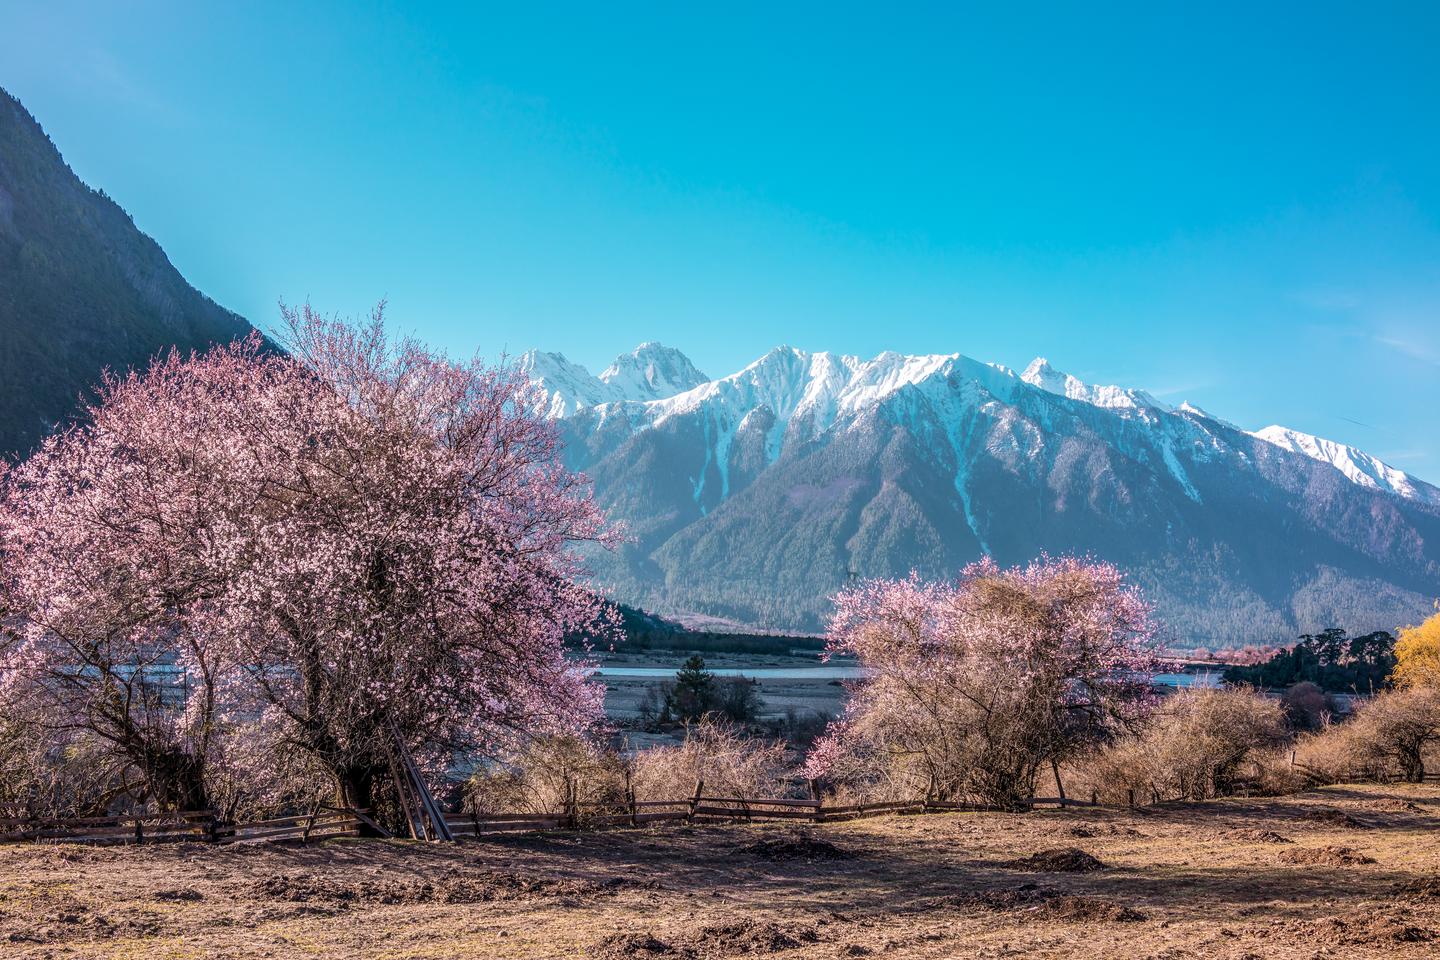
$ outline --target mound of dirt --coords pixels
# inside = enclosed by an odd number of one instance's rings
[[[701,960],[705,958],[737,955],[752,956],[780,952],[818,943],[820,938],[814,926],[802,924],[784,924],[746,919],[727,923],[706,926],[680,937],[671,937],[668,941],[657,938],[653,933],[635,934],[614,934],[599,942],[589,953],[598,960],[643,960],[647,958],[665,958],[669,960]]]
[[[1299,848],[1282,852],[1279,856],[1281,862],[1300,865],[1348,866],[1376,863],[1374,859],[1360,853],[1352,848],[1343,846],[1328,846],[1317,848]]]
[[[726,955],[738,954],[749,955],[777,952],[819,942],[819,936],[814,926],[799,924],[782,924],[747,919],[725,924],[707,926],[696,932],[694,944],[698,952]]]
[[[685,958],[694,956],[693,952],[674,946],[657,938],[651,933],[639,934],[617,933],[604,938],[589,951],[588,955],[596,960],[635,960],[639,958],[663,957],[668,958]]]
[[[1440,876],[1429,876],[1397,885],[1395,892],[1401,896],[1413,899],[1428,900],[1440,899]]]
[[[1082,850],[1072,847],[1042,850],[1028,857],[1004,861],[1000,865],[1007,868],[1039,872],[1092,872],[1109,868],[1106,864]]]
[[[1314,940],[1343,945],[1376,945],[1429,942],[1436,939],[1436,932],[1412,923],[1409,914],[1358,912],[1350,915],[1326,918],[1310,924],[1310,933]]]
[[[1294,841],[1272,830],[1254,829],[1231,830],[1223,836],[1227,839],[1250,843],[1277,844],[1288,844]]]
[[[205,900],[203,893],[192,888],[166,888],[157,890],[150,894],[150,899],[169,902],[193,902]]]
[[[452,870],[430,878],[401,877],[348,880],[316,874],[299,873],[274,875],[255,882],[251,890],[258,897],[294,902],[407,904],[428,903],[471,903],[559,898],[585,898],[614,892],[619,883],[603,884],[579,880],[538,877],[494,871],[465,872]]]
[[[1050,920],[1096,922],[1136,922],[1148,919],[1144,913],[1124,905],[1099,898],[1061,894],[1041,889],[1031,883],[1019,887],[992,889],[945,899],[942,905],[962,909],[977,909],[1000,913],[1023,911]]]
[[[790,861],[794,860],[815,861],[836,861],[854,859],[854,854],[825,840],[803,833],[797,833],[785,837],[764,839],[739,848],[738,852],[770,861]]]
[[[1353,829],[1365,828],[1367,824],[1340,810],[1328,809],[1318,809],[1300,814],[1299,819],[1320,823],[1331,826]]]
[[[1069,895],[1062,895],[1048,899],[1042,906],[1041,911],[1048,919],[1075,921],[1141,922],[1149,918],[1143,913],[1128,906],[1099,898]]]

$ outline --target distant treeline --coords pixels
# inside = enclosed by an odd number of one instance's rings
[[[631,606],[617,605],[621,616],[623,638],[615,643],[614,649],[618,652],[653,650],[679,650],[718,653],[765,654],[784,654],[796,649],[818,652],[824,649],[824,638],[804,635],[778,635],[691,630],[682,624]]]
[[[1387,630],[1351,637],[1341,628],[1329,628],[1318,634],[1305,635],[1291,648],[1277,652],[1268,661],[1250,666],[1230,666],[1225,671],[1223,677],[1226,682],[1274,689],[1285,688],[1304,681],[1315,684],[1325,691],[1370,694],[1385,688],[1396,663],[1394,638]]]

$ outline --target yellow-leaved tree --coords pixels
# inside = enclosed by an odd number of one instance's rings
[[[1398,686],[1408,688],[1440,688],[1440,612],[1418,625],[1402,629],[1395,645],[1396,665],[1392,672],[1392,679]]]

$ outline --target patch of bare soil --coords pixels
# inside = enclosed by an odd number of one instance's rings
[[[543,843],[508,837],[464,839],[452,845],[366,839],[327,840],[307,847],[208,847],[199,844],[92,848],[0,843],[0,958],[4,960],[289,960],[297,956],[348,960],[1433,960],[1440,955],[1440,830],[1429,815],[1361,811],[1360,801],[1414,801],[1440,817],[1440,785],[1347,785],[1292,797],[1206,801],[1137,811],[1043,811],[885,817],[803,827],[768,823],[667,824],[615,831],[557,831]],[[739,853],[744,848],[796,855],[792,841],[809,837],[850,855],[832,862],[807,843],[798,858],[772,862]],[[1374,821],[1370,828],[1298,818],[1306,810],[1344,810]],[[1330,864],[1327,845],[1362,852],[1378,865]],[[1265,844],[1237,831],[1277,832],[1294,844]],[[1288,864],[1277,857],[1304,848],[1321,863]],[[1073,845],[1115,869],[1066,853]],[[1068,832],[1079,826],[1095,839],[1074,839]]]
[[[472,903],[550,899],[585,899],[612,893],[625,882],[598,883],[587,881],[532,876],[494,871],[469,871],[449,870],[430,879],[407,878],[346,880],[312,873],[291,873],[274,875],[255,882],[251,890],[256,897],[300,903],[314,901],[342,904],[369,904]]]
[[[1123,837],[1141,838],[1148,836],[1135,828],[1123,825],[1109,824],[1086,824],[1069,827],[1063,832],[1069,836],[1080,839],[1103,837]]]
[[[738,852],[770,861],[836,861],[853,859],[855,854],[828,841],[806,833],[796,833],[788,836],[765,839],[740,847]]]
[[[192,888],[161,888],[150,894],[153,899],[165,902],[197,902],[205,899],[204,894],[199,890]]]
[[[1026,857],[1005,861],[1000,865],[1008,868],[1036,872],[1052,872],[1085,873],[1108,869],[1108,865],[1079,848],[1068,847],[1042,850]]]
[[[1291,839],[1273,830],[1255,829],[1238,829],[1224,833],[1224,839],[1248,843],[1279,844],[1288,844],[1293,842]]]
[[[1376,863],[1374,859],[1346,846],[1332,845],[1318,848],[1298,848],[1284,851],[1279,854],[1279,860],[1284,863],[1302,865],[1349,866]]]
[[[637,934],[614,934],[599,942],[589,953],[597,960],[634,960],[650,957],[702,960],[735,955],[754,956],[790,950],[820,942],[820,937],[814,925],[792,923],[786,924],[745,919],[732,922],[704,926],[692,933],[663,940],[651,933]]]
[[[1379,812],[1402,813],[1425,813],[1429,812],[1423,807],[1411,801],[1397,798],[1382,798],[1373,800],[1351,801],[1352,805],[1360,809]]]
[[[35,926],[23,939],[41,943],[59,939],[78,938],[104,939],[118,937],[143,937],[157,934],[166,927],[164,919],[147,910],[113,912],[96,909],[82,902],[68,897],[50,901],[48,907],[34,916]]]

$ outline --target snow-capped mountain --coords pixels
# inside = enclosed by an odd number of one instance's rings
[[[708,378],[697,369],[683,353],[655,342],[645,342],[629,353],[620,355],[598,376],[591,375],[584,367],[567,360],[561,353],[530,351],[519,357],[518,367],[544,388],[547,394],[547,410],[552,416],[562,417],[582,409],[613,402],[654,400],[671,396],[706,382]]]
[[[1356,448],[1277,425],[1272,425],[1253,433],[1258,437],[1285,449],[1333,466],[1353,482],[1361,486],[1389,493],[1440,507],[1440,489],[1417,479]]]
[[[1276,427],[1250,434],[1189,404],[1170,407],[1141,390],[1090,385],[1037,359],[1022,373],[955,354],[910,356],[886,352],[870,360],[780,346],[729,377],[708,381],[679,351],[646,343],[596,377],[557,354],[526,354],[520,364],[546,391],[545,411],[560,420],[571,464],[593,475],[599,499],[635,539],[618,557],[597,557],[597,572],[621,597],[664,611],[710,613],[771,627],[817,628],[828,613],[828,598],[852,571],[862,575],[947,574],[987,552],[1008,565],[1047,553],[1091,553],[1125,565],[1156,601],[1180,640],[1203,642],[1267,641],[1334,624],[1356,629],[1395,626],[1424,613],[1440,590],[1440,490],[1355,449]]]

